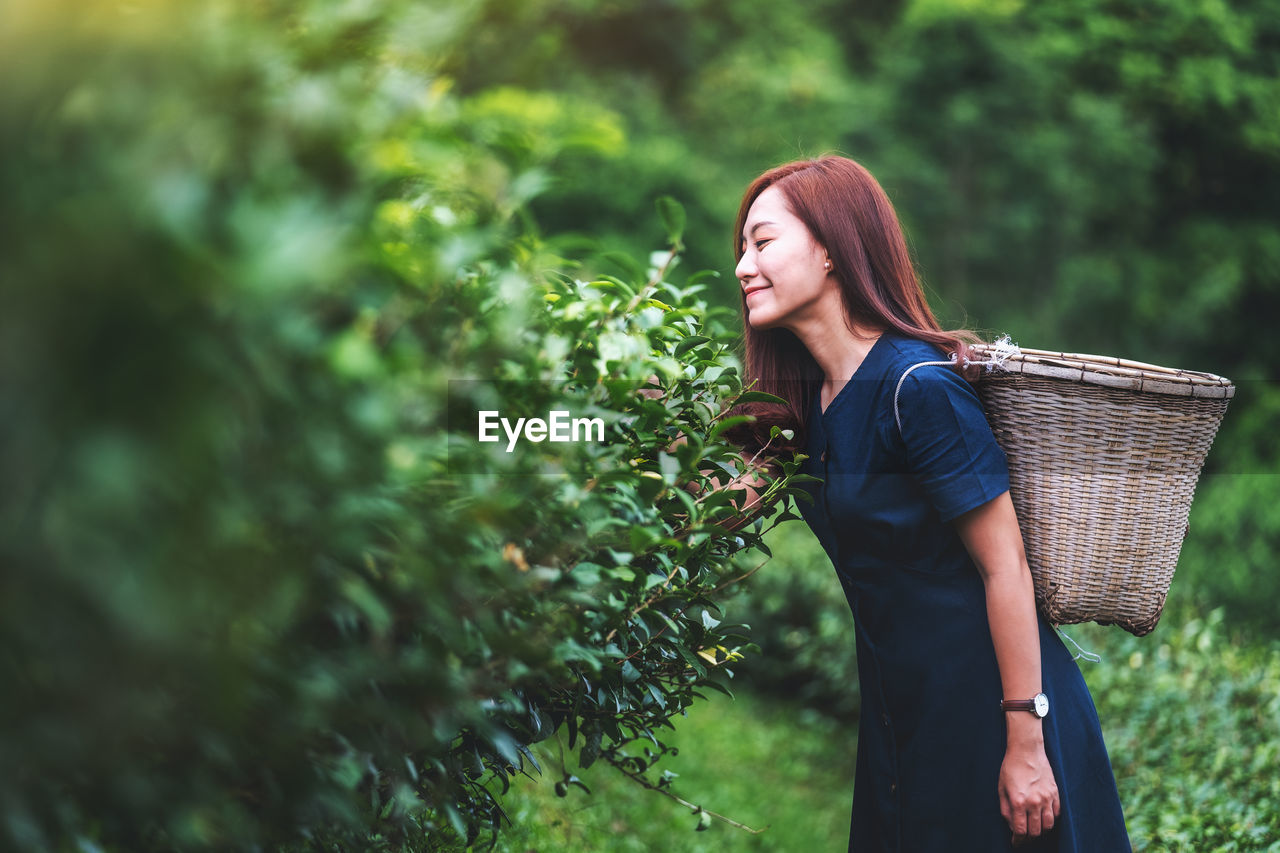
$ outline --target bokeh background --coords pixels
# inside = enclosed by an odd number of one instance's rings
[[[467,720],[445,712],[484,691],[460,649],[474,634],[423,631],[418,657],[389,658],[378,625],[453,625],[461,600],[482,609],[501,559],[467,562],[539,494],[535,485],[441,486],[440,445],[448,380],[495,378],[526,352],[563,353],[528,340],[533,273],[554,268],[581,277],[639,267],[672,236],[653,204],[670,195],[687,211],[678,280],[711,269],[700,297],[731,326],[738,303],[729,232],[741,189],[764,168],[798,157],[841,152],[867,165],[896,204],[932,303],[944,321],[1041,349],[1099,353],[1228,375],[1239,388],[1207,464],[1163,623],[1143,640],[1092,625],[1067,631],[1104,661],[1082,665],[1101,715],[1136,850],[1280,851],[1280,444],[1280,384],[1280,4],[1273,0],[792,0],[182,0],[8,0],[0,5],[0,821],[0,838],[16,849],[190,849],[321,844],[335,814],[355,826],[346,849],[437,849],[455,842],[429,821],[414,835],[379,834],[338,791],[360,792],[373,748],[350,732],[395,730],[395,744],[447,743]],[[599,764],[560,797],[554,772],[517,777],[499,800],[509,819],[498,850],[844,850],[858,705],[850,617],[829,565],[802,524],[792,520],[767,535],[773,559],[721,603],[759,647],[736,667],[732,700],[715,694],[676,719],[670,768],[681,796],[765,833],[711,822]],[[395,696],[365,688],[379,673],[414,682]],[[566,761],[559,736],[534,747],[542,766]]]

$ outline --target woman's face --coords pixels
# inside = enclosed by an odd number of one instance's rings
[[[749,210],[742,236],[744,250],[735,272],[745,294],[748,322],[755,329],[765,329],[780,326],[796,330],[796,326],[808,317],[817,315],[824,299],[834,295],[834,281],[829,275],[826,252],[814,239],[808,229],[790,210],[781,191],[770,186],[758,196]]]

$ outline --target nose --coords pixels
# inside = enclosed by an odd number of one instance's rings
[[[742,285],[746,285],[747,281],[757,275],[757,270],[754,260],[750,251],[743,253],[735,269],[735,275]]]

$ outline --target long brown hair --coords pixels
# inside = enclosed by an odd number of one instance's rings
[[[800,219],[830,259],[849,325],[890,331],[933,344],[944,356],[954,352],[961,360],[978,337],[966,330],[943,331],[930,309],[909,254],[897,215],[882,187],[862,165],[842,156],[826,156],[816,159],[791,162],[772,169],[757,177],[744,193],[734,227],[734,261],[744,254],[742,231],[752,204],[763,191],[776,186],[793,214]],[[767,443],[773,425],[796,430],[790,442],[773,441],[770,450],[802,447],[813,397],[824,377],[820,368],[799,338],[785,328],[755,330],[748,321],[745,294],[741,294],[746,378],[755,388],[789,400],[787,405],[747,402],[733,412],[756,415],[757,421],[738,430],[732,438],[753,451]]]

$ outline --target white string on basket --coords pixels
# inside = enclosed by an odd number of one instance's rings
[[[987,372],[996,369],[1002,369],[1009,359],[1022,353],[1020,347],[1012,341],[1010,335],[1006,334],[998,338],[988,346],[988,358],[976,361],[965,359],[965,366],[974,365],[983,365]]]
[[[986,372],[1003,368],[1005,363],[1012,357],[1022,353],[1017,344],[1013,343],[1009,335],[1005,333],[988,346],[987,358],[976,360],[966,357],[962,359],[963,367],[982,366]],[[894,400],[895,421],[901,433],[901,422],[899,410],[899,397],[901,388],[908,375],[918,367],[931,366],[953,366],[957,361],[957,354],[953,351],[947,361],[930,361],[914,364],[903,373],[895,387]]]
[[[1073,661],[1083,659],[1095,663],[1102,663],[1102,657],[1098,654],[1091,652],[1085,650],[1062,630],[1060,626],[1055,626],[1055,629],[1060,636],[1068,641],[1073,646],[1077,649],[1077,654],[1072,656]]]

